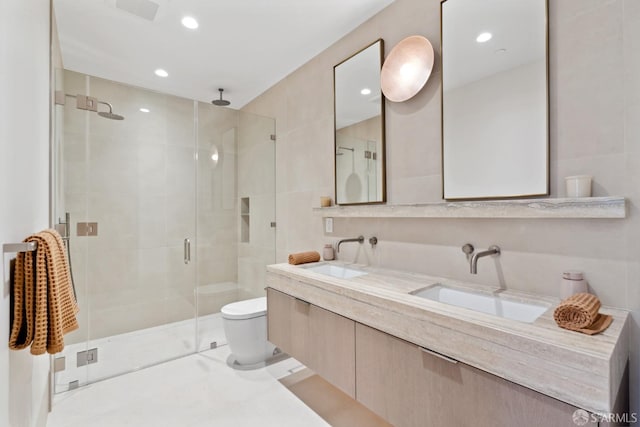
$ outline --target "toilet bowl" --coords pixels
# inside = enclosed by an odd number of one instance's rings
[[[231,353],[228,362],[230,366],[235,367],[243,366],[247,367],[263,365],[266,360],[274,355],[275,346],[267,341],[266,296],[227,304],[221,310],[224,330]]]

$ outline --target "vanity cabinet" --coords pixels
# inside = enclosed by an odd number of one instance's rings
[[[267,299],[268,340],[334,385],[352,397],[355,397],[355,322],[349,319],[304,301],[272,289],[267,288]]]
[[[575,427],[573,416],[577,408],[452,359],[444,358],[418,346],[367,326],[356,323],[356,399],[396,427],[485,426],[534,426]]]

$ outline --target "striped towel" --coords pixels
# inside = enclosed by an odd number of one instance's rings
[[[578,293],[564,300],[554,311],[554,319],[558,325],[563,328],[591,335],[597,334],[605,330],[612,322],[612,316],[599,313],[601,304],[599,299],[594,295],[587,293]]]
[[[307,252],[296,253],[288,255],[288,260],[289,264],[296,265],[300,264],[316,262],[320,261],[320,254],[316,251],[309,251]]]

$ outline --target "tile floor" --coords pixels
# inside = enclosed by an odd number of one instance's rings
[[[47,427],[146,427],[270,427],[330,426],[324,420],[295,396],[278,380],[302,369],[302,365],[294,359],[290,358],[263,368],[251,371],[236,371],[225,365],[229,352],[228,345],[217,349],[199,353],[96,383],[54,396],[53,411],[49,414]]]
[[[210,349],[210,343],[215,341],[220,345],[226,344],[226,338],[224,332],[220,313],[199,317],[196,326],[196,319],[191,319],[117,335],[88,341],[76,344],[67,345],[61,354],[56,355],[56,358],[64,356],[66,360],[65,370],[55,373],[55,393],[68,391],[70,381],[76,381],[81,386],[128,372],[187,355],[195,352],[197,335],[198,351]],[[76,361],[76,353],[93,348],[98,348],[98,363],[78,367]]]
[[[333,427],[394,427],[383,419],[313,372],[305,368],[279,380],[284,385],[301,400],[311,408]]]

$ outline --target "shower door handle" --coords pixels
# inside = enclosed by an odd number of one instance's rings
[[[191,261],[191,246],[190,239],[186,238],[184,240],[184,263],[187,264]]]

